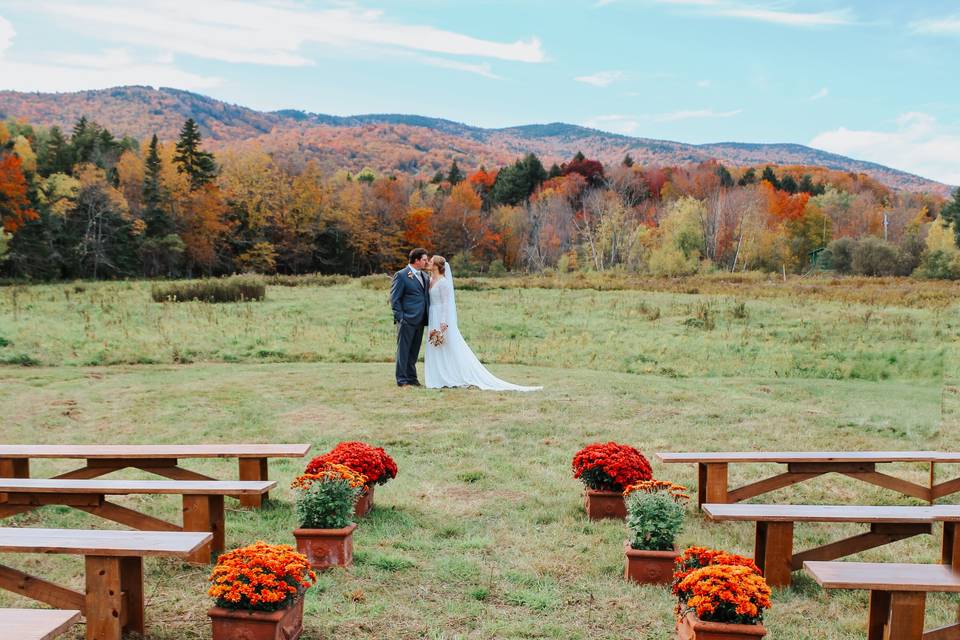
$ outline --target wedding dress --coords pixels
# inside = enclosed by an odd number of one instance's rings
[[[487,370],[474,354],[463,338],[458,328],[452,272],[448,263],[446,267],[446,274],[432,285],[429,292],[430,300],[428,327],[427,334],[434,330],[439,331],[442,323],[447,325],[443,343],[437,347],[428,340],[425,355],[425,378],[427,388],[458,387],[474,386],[482,390],[530,392],[542,389],[542,387],[529,387],[516,385],[499,379]]]

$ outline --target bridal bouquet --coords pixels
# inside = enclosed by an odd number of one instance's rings
[[[428,335],[428,339],[429,343],[435,347],[440,347],[444,343],[445,339],[445,331],[443,330],[432,329]]]

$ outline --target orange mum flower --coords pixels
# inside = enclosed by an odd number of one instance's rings
[[[330,480],[346,480],[353,488],[364,487],[367,483],[367,477],[354,471],[350,468],[344,465],[331,463],[326,463],[319,466],[315,472],[305,473],[299,476],[291,483],[291,487],[295,489],[307,490],[315,481]]]
[[[316,575],[310,568],[308,559],[288,545],[272,545],[259,541],[254,544],[222,554],[211,572],[208,594],[216,599],[217,606],[233,609],[245,609],[265,611],[275,611],[291,605],[316,581]]]
[[[738,624],[759,624],[763,617],[763,611],[771,606],[771,591],[764,578],[747,566],[721,565],[712,565],[694,570],[681,581],[678,586],[680,592],[688,595],[680,601],[678,613],[682,616],[693,610],[701,620],[716,622]]]
[[[627,486],[623,493],[624,497],[628,497],[632,492],[639,491],[650,493],[666,492],[677,504],[686,504],[690,499],[687,487],[667,481],[655,480],[646,480]]]

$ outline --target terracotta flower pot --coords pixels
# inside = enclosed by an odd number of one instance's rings
[[[284,609],[272,612],[244,610],[234,610],[217,607],[211,608],[208,612],[212,625],[213,640],[296,640],[303,632],[303,598],[299,598],[294,604]]]
[[[679,555],[676,551],[653,551],[632,549],[629,541],[625,541],[625,579],[642,584],[651,584],[666,585],[672,583],[675,562]]]
[[[355,507],[355,515],[358,519],[363,517],[372,510],[374,501],[374,494],[375,484],[369,484],[362,495],[357,500]]]
[[[584,503],[585,509],[590,520],[611,519],[626,519],[626,505],[622,493],[611,491],[599,491],[587,489],[584,495]]]
[[[677,640],[755,640],[768,634],[766,628],[762,625],[731,624],[701,621],[693,611],[686,614],[677,624]]]
[[[340,529],[297,529],[293,531],[296,541],[297,550],[308,558],[311,568],[321,570],[336,566],[351,566],[353,561],[353,545],[352,534],[358,525],[352,524]]]

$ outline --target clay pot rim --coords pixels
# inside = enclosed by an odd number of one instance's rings
[[[716,633],[722,632],[756,636],[761,637],[767,635],[767,629],[761,624],[742,624],[722,623],[700,620],[694,611],[688,611],[684,617],[695,631],[699,630],[708,631]]]
[[[337,529],[307,528],[298,528],[293,531],[294,536],[311,537],[342,537],[352,534],[357,527],[357,523],[353,523],[345,527]]]
[[[622,491],[616,491],[596,490],[585,487],[585,492],[587,495],[610,496],[614,496],[623,497]]]
[[[293,609],[303,602],[302,596],[288,606],[274,611],[262,611],[246,609],[231,609],[215,606],[210,608],[207,613],[208,617],[212,617],[239,619],[251,619],[265,621],[279,621]]]
[[[676,559],[681,555],[676,549],[663,551],[653,550],[647,550],[633,549],[629,540],[624,541],[625,552],[626,556],[631,557],[666,558]]]

